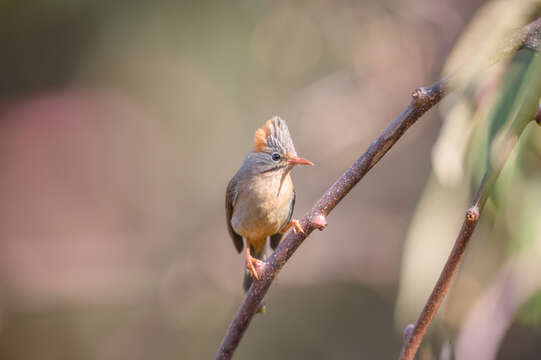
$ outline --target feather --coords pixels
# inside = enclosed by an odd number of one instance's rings
[[[277,151],[285,155],[292,156],[296,156],[296,153],[286,122],[278,116],[274,116],[265,122],[265,123],[261,128],[257,129],[254,135],[253,152],[273,151]]]
[[[243,241],[241,236],[235,232],[233,228],[231,223],[231,219],[233,214],[233,209],[236,203],[237,195],[237,186],[238,182],[237,180],[237,176],[234,176],[229,183],[226,190],[225,209],[226,207],[226,219],[228,231],[231,238],[236,248],[239,253],[243,250]]]
[[[278,117],[273,117],[265,122],[265,123],[262,127],[257,129],[255,133],[254,138],[253,151],[255,152],[259,152],[264,151],[267,146],[267,139],[270,135],[270,129],[271,123]]]

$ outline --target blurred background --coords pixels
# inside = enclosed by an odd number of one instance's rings
[[[253,132],[274,114],[287,120],[298,152],[317,166],[294,170],[297,195],[295,217],[300,217],[409,102],[411,90],[438,80],[455,45],[471,21],[495,6],[479,0],[290,1],[4,1],[0,2],[0,344],[0,359],[102,359],[211,359],[241,301],[244,257],[237,253],[226,231],[224,205],[225,187],[251,147]],[[456,96],[416,124],[329,217],[329,228],[310,237],[283,269],[267,296],[267,313],[254,319],[237,352],[236,359],[387,359],[399,356],[403,326],[415,320],[447,256],[471,196],[463,142],[470,130],[464,120],[470,112]],[[506,209],[483,218],[460,276],[419,354],[420,359],[445,359],[453,351],[471,359],[469,351],[494,327],[494,315],[474,310],[502,302],[502,288],[513,275],[528,280],[501,322],[493,341],[481,349],[495,349],[501,359],[539,359],[541,296],[535,296],[541,281],[531,247],[512,246],[524,236],[537,247],[540,191],[514,197]],[[539,8],[539,1],[498,1],[514,9],[490,13],[494,23],[512,28],[523,26]],[[525,148],[528,163],[517,158],[526,174],[512,191],[537,183],[540,148]],[[463,338],[471,340],[462,349],[454,348]],[[514,259],[530,254],[530,262]],[[498,75],[497,66],[486,78]],[[476,95],[487,89],[479,84]]]

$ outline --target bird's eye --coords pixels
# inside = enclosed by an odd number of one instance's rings
[[[275,162],[280,160],[281,157],[279,153],[275,152],[271,155],[273,161],[275,161]]]

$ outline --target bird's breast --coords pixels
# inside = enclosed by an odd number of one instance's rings
[[[284,179],[278,174],[260,174],[247,181],[240,182],[238,192],[237,198],[231,221],[234,230],[243,237],[251,239],[262,239],[278,232],[289,216],[290,207],[293,194],[293,186],[291,178],[288,173]]]

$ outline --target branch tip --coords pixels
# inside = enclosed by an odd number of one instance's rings
[[[535,51],[537,51],[541,50],[541,24],[538,19],[535,23],[535,25],[531,27],[527,33],[525,38],[523,42],[523,45]]]
[[[423,87],[418,88],[414,89],[411,95],[414,101],[418,102],[418,101],[422,99],[428,95],[427,89]]]

